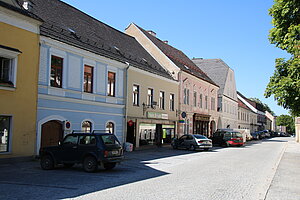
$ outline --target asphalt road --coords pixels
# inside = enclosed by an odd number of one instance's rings
[[[98,199],[176,199],[235,200],[257,200],[264,199],[270,187],[280,160],[287,146],[287,141],[291,138],[275,138],[267,140],[250,142],[244,147],[215,148],[211,151],[207,152],[199,151],[194,152],[182,150],[176,150],[166,147],[149,150],[130,152],[126,153],[126,160],[111,171],[106,171],[102,169],[95,173],[88,173],[84,172],[80,165],[67,169],[60,167],[54,170],[48,171],[41,170],[37,161],[26,162],[10,164],[0,164],[0,199]]]

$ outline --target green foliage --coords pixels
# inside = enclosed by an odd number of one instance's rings
[[[276,59],[275,66],[275,71],[268,84],[265,93],[265,97],[269,97],[273,95],[278,104],[278,105],[282,106],[287,109],[290,109],[292,113],[296,115],[300,115],[300,45],[300,0],[275,0],[273,7],[269,10],[269,14],[273,17],[272,21],[273,27],[270,31],[269,39],[271,43],[284,50],[291,54],[291,58],[289,60],[285,60],[281,58]]]
[[[263,111],[267,111],[273,115],[274,117],[275,115],[275,114],[270,108],[267,104],[263,103],[260,99],[256,98],[248,98],[251,100],[262,105],[263,107]]]
[[[289,115],[281,115],[276,118],[276,125],[279,126],[286,126],[287,128],[287,132],[290,133],[295,133],[295,122],[293,117]]]

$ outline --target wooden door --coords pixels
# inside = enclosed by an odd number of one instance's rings
[[[52,146],[56,146],[60,140],[62,140],[63,135],[62,124],[60,121],[56,121],[52,120],[47,122],[42,125],[41,142],[41,147]]]

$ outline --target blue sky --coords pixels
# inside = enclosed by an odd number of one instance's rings
[[[108,1],[90,0],[81,1],[77,0],[65,0],[63,1],[77,8],[99,20],[123,32],[128,25],[133,22],[147,30],[153,30],[161,40],[168,40],[169,44],[181,50],[191,58],[195,57],[208,59],[211,58],[220,58],[226,62],[235,72],[236,82],[238,90],[247,97],[254,97],[258,98],[268,105],[277,115],[286,114],[289,112],[277,105],[272,96],[267,99],[263,96],[265,89],[270,77],[274,71],[274,65],[275,59],[280,57],[289,58],[288,54],[269,43],[268,37],[269,31],[272,27],[271,22],[272,18],[268,14],[268,10],[273,4],[273,0],[177,0],[154,0],[150,1],[130,0],[125,1],[121,0]]]

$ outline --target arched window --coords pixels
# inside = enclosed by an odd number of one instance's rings
[[[114,133],[114,128],[115,130],[114,123],[112,122],[108,122],[106,125],[106,130],[110,132],[109,133],[115,134]]]
[[[84,121],[82,124],[82,131],[86,133],[90,133],[92,128],[92,123],[88,121]]]

